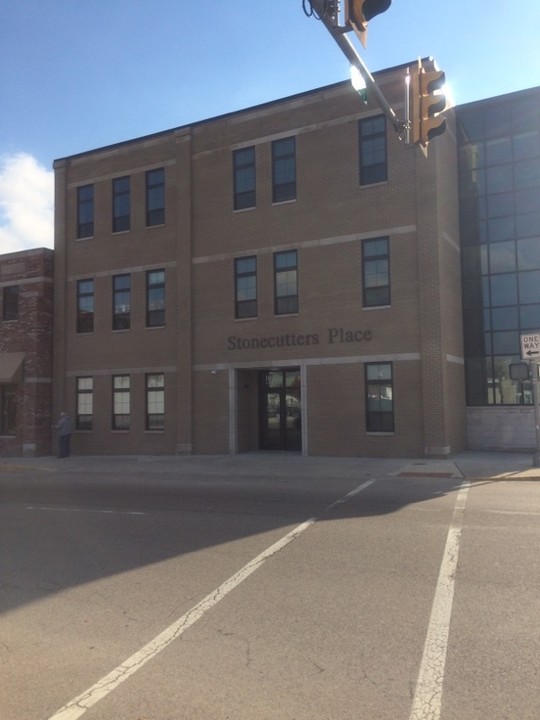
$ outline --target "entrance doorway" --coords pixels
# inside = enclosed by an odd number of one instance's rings
[[[283,370],[267,370],[259,372],[260,442],[260,448],[264,450],[281,450],[298,451],[302,450],[301,437],[301,379],[299,367]]]

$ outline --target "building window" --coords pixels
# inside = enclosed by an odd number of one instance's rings
[[[272,162],[273,202],[276,203],[296,199],[296,170],[295,147],[295,137],[277,140],[272,142]]]
[[[297,251],[287,251],[274,254],[274,276],[275,298],[275,314],[288,314],[298,312],[298,282]]]
[[[12,286],[7,286],[3,288],[3,314],[2,316],[4,321],[8,321],[17,320],[19,316],[19,286],[16,285]]]
[[[130,274],[124,274],[113,276],[113,320],[112,322],[113,330],[125,330],[130,329],[131,290],[131,278]]]
[[[165,398],[164,381],[164,374],[148,374],[146,377],[146,430],[164,430],[164,425]]]
[[[255,147],[249,147],[233,151],[234,195],[234,209],[237,210],[255,207],[256,203],[256,180],[255,157]]]
[[[86,279],[77,281],[77,333],[88,333],[93,332],[94,326],[94,279]]]
[[[79,377],[77,380],[76,392],[77,390],[77,409],[76,426],[78,430],[92,430],[93,410],[93,377]]]
[[[146,226],[152,226],[164,224],[165,220],[165,172],[163,168],[152,170],[146,172]]]
[[[118,375],[112,377],[113,383],[113,407],[112,426],[114,430],[129,430],[130,426],[130,375]]]
[[[77,239],[92,237],[94,234],[94,185],[85,185],[77,188]]]
[[[392,363],[367,363],[365,367],[366,409],[366,428],[368,432],[394,432],[394,425],[393,383],[392,374]]]
[[[235,259],[235,314],[236,318],[257,317],[257,271],[256,256],[239,258]]]
[[[360,185],[366,185],[386,181],[387,179],[387,153],[386,130],[386,119],[384,115],[381,115],[359,121],[360,171]]]
[[[0,435],[5,436],[16,436],[16,409],[17,405],[16,398],[16,385],[0,385]]]
[[[146,292],[147,304],[146,323],[147,327],[160,327],[165,325],[165,270],[154,270],[146,272]]]
[[[363,306],[367,307],[386,306],[390,305],[390,274],[389,251],[389,242],[388,238],[376,238],[362,241],[363,294]]]
[[[130,176],[116,178],[112,180],[113,206],[113,211],[112,226],[113,232],[120,232],[130,230]]]

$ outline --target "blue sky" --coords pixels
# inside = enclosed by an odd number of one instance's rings
[[[185,124],[337,82],[349,77],[348,63],[322,23],[303,13],[310,0],[85,0],[5,0],[0,3],[0,253],[42,245],[52,246],[52,164],[54,159]],[[458,104],[540,85],[539,0],[445,0],[393,0],[390,9],[370,22],[367,50],[358,45],[362,58],[372,72],[432,54],[444,72]]]

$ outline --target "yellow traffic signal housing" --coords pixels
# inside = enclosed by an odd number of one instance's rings
[[[445,83],[445,73],[439,70],[433,58],[423,61],[418,61],[418,65],[411,68],[410,77],[410,90],[411,96],[410,123],[411,141],[421,147],[426,154],[429,141],[443,133],[446,129],[446,118],[441,114],[446,108],[447,103],[445,95],[440,91]]]
[[[392,0],[346,0],[345,5],[345,24],[348,28],[353,29],[361,41],[364,47],[366,47],[367,39],[367,30],[368,22],[375,16],[384,12],[389,9]]]

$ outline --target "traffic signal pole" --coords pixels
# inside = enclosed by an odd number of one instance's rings
[[[540,403],[539,380],[539,363],[535,360],[530,361],[534,409],[535,433],[536,448],[533,454],[533,467],[540,467]]]
[[[351,66],[357,68],[364,80],[369,91],[375,95],[379,105],[393,126],[399,138],[404,140],[407,132],[408,121],[400,120],[384,96],[370,72],[346,34],[350,28],[339,26],[338,20],[338,2],[334,3],[335,12],[328,12],[329,0],[311,0],[311,5],[349,62]]]

